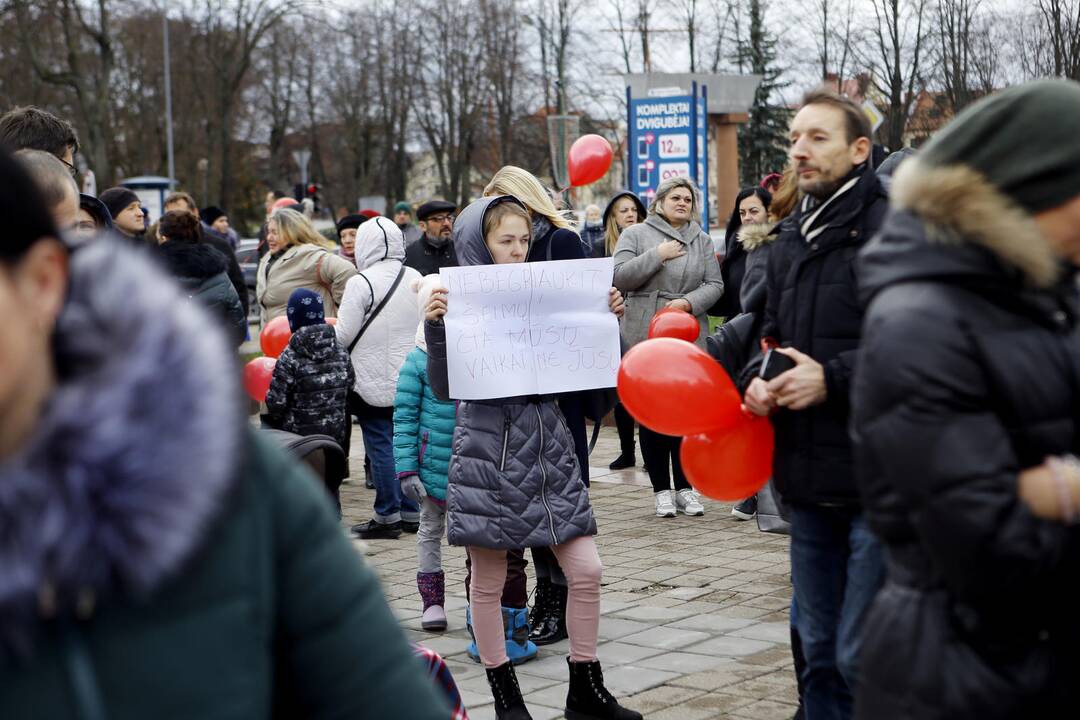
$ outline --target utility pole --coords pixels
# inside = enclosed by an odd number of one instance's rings
[[[164,5],[162,11],[163,34],[164,73],[166,112],[167,165],[170,191],[175,187],[175,168],[173,134],[172,98],[171,91],[171,58],[169,38],[169,28],[167,10],[167,5]],[[207,198],[203,197],[203,202],[207,202]]]

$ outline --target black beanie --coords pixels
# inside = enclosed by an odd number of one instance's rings
[[[97,197],[108,209],[111,217],[115,219],[118,215],[131,204],[140,200],[134,191],[125,187],[120,186],[106,189]]]
[[[1076,140],[1076,124],[1080,114],[1080,83],[1063,80],[1038,80],[1004,90],[981,100],[964,110],[926,145],[920,154],[921,161],[932,166],[964,165],[982,174],[990,183],[1031,213],[1058,207],[1080,194],[1080,144]]]
[[[221,209],[215,206],[209,206],[199,211],[200,220],[208,225],[212,225],[216,220],[226,215],[226,213]]]
[[[345,216],[338,220],[336,227],[338,237],[340,238],[342,232],[347,229],[353,229],[357,228],[363,223],[368,220],[368,217],[358,214],[351,214]]]

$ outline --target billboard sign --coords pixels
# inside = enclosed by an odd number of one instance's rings
[[[660,182],[675,177],[689,177],[696,183],[702,195],[702,226],[708,229],[707,119],[704,90],[693,83],[691,94],[632,98],[627,88],[629,113],[628,124],[629,132],[628,187],[647,204],[653,199]]]

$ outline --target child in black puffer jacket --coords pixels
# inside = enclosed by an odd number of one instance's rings
[[[271,384],[265,400],[272,425],[299,435],[323,434],[331,437],[344,447],[347,435],[351,429],[346,408],[347,395],[355,380],[353,367],[348,354],[337,340],[334,328],[325,322],[323,300],[319,294],[306,289],[296,289],[289,298],[287,316],[293,333],[288,346],[281,354],[274,369]]]

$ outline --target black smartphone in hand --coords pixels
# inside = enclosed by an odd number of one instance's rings
[[[778,352],[774,349],[769,349],[766,354],[758,376],[767,382],[772,380],[787,371],[796,367],[797,363],[787,355]]]

